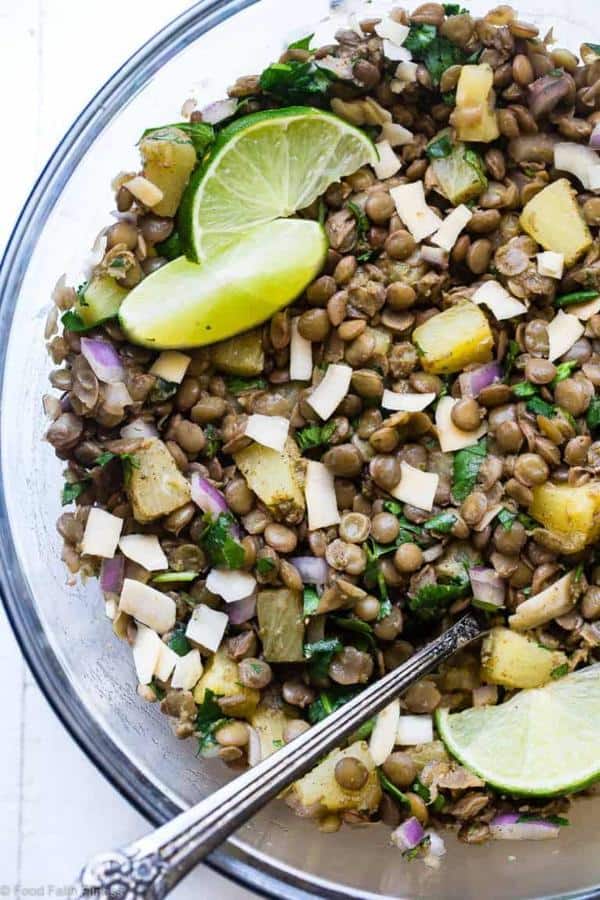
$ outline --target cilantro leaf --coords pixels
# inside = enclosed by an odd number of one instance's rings
[[[203,754],[208,750],[215,746],[216,742],[214,735],[218,728],[225,724],[228,720],[224,715],[217,702],[217,696],[211,689],[206,689],[203,701],[199,706],[195,723],[195,727],[199,743],[198,748],[199,753]]]
[[[172,260],[184,254],[183,246],[179,235],[177,231],[174,231],[167,239],[154,245],[159,255],[169,260]]]
[[[296,41],[289,44],[287,49],[300,49],[309,51],[311,49],[310,45],[314,36],[314,32]]]
[[[249,390],[264,390],[268,387],[266,380],[262,378],[244,378],[235,376],[231,376],[225,379],[226,383],[227,389],[232,395],[237,395]]]
[[[311,585],[305,585],[303,591],[303,612],[304,616],[310,616],[315,614],[318,608],[320,598],[315,588]]]
[[[541,415],[550,418],[554,417],[557,412],[556,407],[537,396],[535,396],[527,402],[526,407],[528,411],[535,415]]]
[[[257,560],[256,567],[258,573],[263,576],[269,575],[276,567],[275,561],[268,557],[262,557]]]
[[[293,60],[282,63],[274,63],[262,72],[259,83],[262,91],[270,94],[286,104],[304,104],[308,99],[313,103],[324,102],[327,97],[331,83],[336,77],[327,70],[320,68],[311,61],[304,62]]]
[[[427,145],[425,151],[427,156],[430,160],[448,157],[452,152],[452,144],[450,136],[447,132],[442,134]]]
[[[566,662],[552,669],[550,673],[550,677],[555,680],[556,680],[568,674],[569,670],[568,662],[567,664]]]
[[[556,368],[557,371],[555,376],[551,382],[551,386],[554,387],[560,382],[570,377],[572,372],[579,364],[579,360],[571,360],[559,364]]]
[[[538,395],[538,388],[530,382],[526,381],[522,381],[511,385],[511,390],[516,397],[523,399],[532,397]]]
[[[231,569],[237,569],[243,567],[245,556],[244,547],[232,536],[232,529],[235,524],[234,516],[230,513],[221,513],[216,519],[212,519],[209,515],[205,516],[206,527],[200,538],[200,544],[207,553],[213,565],[225,567]]]
[[[431,76],[433,84],[437,86],[443,73],[451,66],[464,63],[466,60],[465,55],[461,49],[446,38],[438,35],[436,27],[428,24],[412,25],[404,43],[405,47],[412,53],[413,59],[424,63]]]
[[[600,426],[600,397],[593,397],[587,411],[586,420],[588,426],[592,432]]]
[[[86,325],[81,318],[78,313],[72,310],[67,310],[61,317],[61,322],[64,328],[72,332],[79,333],[88,331],[95,326],[91,325]]]
[[[517,357],[521,352],[520,347],[517,341],[511,339],[509,342],[508,349],[503,364],[503,371],[505,380],[509,377],[514,367],[515,361]]]
[[[301,451],[303,451],[327,444],[334,432],[336,427],[335,422],[328,422],[321,426],[317,424],[310,425],[297,431],[295,437],[297,443]]]
[[[212,143],[215,137],[214,128],[210,124],[202,122],[179,122],[161,126],[152,127],[145,129],[140,140],[154,133],[174,128],[184,132],[192,141],[197,157],[201,158]],[[165,139],[172,140],[172,135],[164,135]],[[160,134],[157,134],[155,138],[160,139]],[[183,143],[180,139],[179,143]]]
[[[202,452],[205,457],[212,460],[218,452],[221,445],[221,440],[216,427],[211,423],[209,423],[203,427],[206,442]]]
[[[421,620],[427,622],[440,618],[447,608],[456,600],[464,596],[467,586],[467,582],[460,584],[431,584],[423,586],[414,596],[408,599],[408,603],[411,610]]]
[[[315,724],[325,718],[350,700],[360,692],[360,688],[356,686],[333,686],[327,690],[322,692],[316,700],[311,703],[308,709],[308,720],[311,724]]]
[[[359,205],[352,201],[348,201],[346,205],[355,218],[357,226],[357,236],[359,240],[364,238],[370,227],[368,218]]]
[[[304,657],[310,662],[309,667],[311,676],[319,679],[327,677],[329,666],[335,654],[343,650],[343,644],[336,638],[325,639],[310,643],[304,645]]]
[[[479,470],[487,454],[487,438],[482,438],[478,443],[455,453],[453,463],[453,471],[452,494],[457,502],[462,502],[472,491],[476,482]]]
[[[77,482],[65,482],[61,496],[61,505],[64,506],[75,501],[87,488],[90,482],[90,479],[84,479]]]
[[[431,797],[430,792],[428,787],[424,784],[417,778],[411,786],[410,790],[414,793],[421,797],[426,804],[429,804],[431,801]]]
[[[514,523],[517,519],[518,515],[517,513],[505,508],[502,508],[496,517],[504,530],[509,531],[511,530]]]
[[[444,534],[449,533],[458,520],[456,515],[451,512],[447,511],[439,514],[424,523],[423,528],[429,530]]]
[[[442,5],[446,16],[451,16],[464,14],[468,14],[469,10],[465,8],[460,6],[460,4],[447,3]]]
[[[353,616],[330,616],[329,621],[334,625],[341,629],[360,635],[361,639],[364,639],[363,643],[368,648],[375,648],[375,641],[373,635],[373,628],[366,622]]]
[[[169,648],[175,652],[179,656],[184,656],[190,651],[191,647],[185,633],[184,628],[180,627],[173,631],[172,635],[168,643]]]
[[[179,386],[178,383],[170,382],[158,376],[155,383],[149,393],[147,399],[150,404],[163,404],[174,396]]]
[[[352,735],[352,742],[365,740],[369,737],[373,730],[375,723],[375,718],[372,718],[363,723]]]

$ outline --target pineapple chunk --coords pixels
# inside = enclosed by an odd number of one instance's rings
[[[592,237],[588,227],[583,218],[576,200],[575,192],[565,177],[550,184],[532,198],[525,206],[520,217],[520,223],[523,229],[546,250],[563,254],[565,267],[571,265],[592,245]]]
[[[367,813],[374,813],[381,800],[381,789],[375,765],[365,741],[359,741],[342,750],[336,750],[331,753],[314,769],[293,785],[286,799],[288,804],[299,811],[306,811],[317,816],[330,812],[338,812],[348,810],[354,810]],[[369,772],[368,780],[359,791],[344,790],[335,779],[334,772],[336,764],[345,757],[352,757],[361,761]]]
[[[303,608],[300,591],[286,588],[259,590],[257,601],[257,614],[264,657],[269,662],[299,662],[303,660],[304,631]]]
[[[294,441],[289,437],[282,453],[255,443],[233,455],[236,464],[244,476],[250,488],[265,503],[276,518],[297,523],[302,517],[305,505],[303,487],[303,467],[300,454]]]
[[[477,197],[486,189],[488,183],[482,161],[478,154],[471,149],[467,149],[463,143],[457,143],[452,146],[451,152],[447,157],[436,158],[431,161],[431,166],[443,195],[455,206]],[[440,140],[438,135],[435,140]]]
[[[134,517],[139,523],[147,523],[166,515],[187,503],[191,498],[190,485],[178,469],[173,458],[164,443],[157,439],[148,439],[134,454],[139,465],[131,468],[131,475],[127,489]]]
[[[153,213],[160,216],[174,216],[179,206],[183,193],[196,162],[196,153],[192,140],[183,132],[176,128],[169,127],[154,130],[140,141],[140,151],[143,162],[143,175],[162,191],[163,197],[153,208]]]
[[[260,705],[251,717],[250,722],[257,732],[260,740],[262,760],[284,745],[283,732],[288,719],[282,710],[270,708],[266,706]]]
[[[264,365],[264,353],[262,343],[262,334],[260,329],[255,329],[230,338],[211,347],[212,361],[219,370],[229,374],[247,377],[261,375]]]
[[[557,537],[563,552],[568,553],[578,552],[588,545],[596,541],[600,536],[600,482],[591,482],[577,487],[566,484],[545,483],[532,488],[533,501],[529,508],[530,515]]]
[[[206,690],[210,690],[219,697],[239,697],[239,702],[234,709],[228,710],[228,714],[250,719],[254,715],[260,699],[260,692],[253,688],[246,687],[239,682],[238,667],[237,663],[228,656],[222,647],[215,653],[206,666],[202,675],[195,687],[193,693],[194,699],[197,704],[203,704]]]
[[[567,656],[561,651],[552,651],[545,649],[523,635],[502,627],[495,627],[484,639],[481,655],[482,675],[486,682],[512,688],[524,689],[541,687],[551,680],[553,671],[567,662]]]
[[[484,63],[479,65],[466,65],[462,67],[457,87],[456,98],[456,108],[452,118],[452,122],[457,132],[458,139],[462,141],[491,142],[499,136],[499,132],[495,110],[495,95],[493,89],[493,72],[490,64]]]
[[[493,336],[486,316],[479,307],[468,301],[463,301],[428,320],[413,331],[413,342],[421,356],[421,365],[425,371],[436,374],[449,374],[462,370],[471,363],[483,363],[491,361],[493,348]]]

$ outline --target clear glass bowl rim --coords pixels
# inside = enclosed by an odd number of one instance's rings
[[[199,0],[138,49],[108,80],[93,97],[67,131],[42,170],[25,203],[13,229],[0,265],[0,385],[4,380],[8,339],[15,306],[30,258],[47,218],[74,170],[96,138],[119,110],[170,60],[200,36],[259,0]],[[100,726],[71,685],[45,634],[12,540],[3,486],[0,481],[0,597],[23,655],[40,688],[59,719],[86,755],[119,792],[154,825],[161,824],[182,811],[146,777]],[[207,864],[225,876],[263,896],[291,900],[352,897],[362,900],[376,897],[373,893],[346,888],[342,893],[327,882],[312,878],[310,882],[300,879],[283,865],[273,865],[267,858],[246,854],[237,842],[228,844],[211,854]],[[593,889],[560,894],[561,900],[584,900],[600,896]]]

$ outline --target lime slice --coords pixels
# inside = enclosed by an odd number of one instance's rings
[[[237,121],[222,131],[206,164],[193,175],[181,205],[178,219],[180,231],[188,256],[199,261],[209,259],[237,240],[242,233],[257,225],[288,216],[310,205],[330,184],[355,171],[364,164],[377,162],[378,155],[372,142],[364,133],[332,114],[308,107],[290,107],[251,114]]]
[[[219,341],[250,328],[264,321],[293,300],[321,270],[328,246],[324,230],[317,222],[297,219],[271,221],[248,232],[233,246],[212,261],[200,265],[180,256],[143,280],[127,296],[119,309],[119,321],[126,335],[134,343],[157,349],[170,349],[199,346]]]
[[[436,712],[436,725],[448,751],[467,767],[494,787],[511,794],[526,796],[548,796],[580,790],[600,777],[600,666],[592,666],[536,689],[523,690],[502,705],[473,708],[453,715],[443,708]]]

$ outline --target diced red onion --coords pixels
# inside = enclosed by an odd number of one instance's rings
[[[120,595],[122,589],[125,569],[125,558],[119,555],[112,558],[103,558],[100,571],[100,586],[103,592]]]
[[[215,125],[233,116],[237,108],[237,100],[234,98],[215,101],[202,109],[202,121],[209,124]]]
[[[126,386],[123,382],[107,383],[103,390],[103,405],[106,411],[113,414],[121,414],[125,406],[130,405],[134,402],[129,393]]]
[[[81,351],[99,380],[106,383],[124,382],[125,371],[118,354],[113,345],[106,341],[94,338],[81,337]]]
[[[476,604],[488,609],[498,609],[504,606],[505,598],[505,587],[503,579],[493,569],[481,567],[473,567],[469,569],[469,574],[474,601],[477,601]]]
[[[395,829],[391,837],[393,843],[403,851],[408,851],[413,849],[419,845],[425,836],[424,829],[418,820],[413,816],[408,819]]]
[[[140,418],[136,418],[120,429],[120,436],[127,439],[152,438],[158,436],[158,431],[155,425]]]
[[[240,625],[248,621],[254,617],[256,612],[256,593],[250,594],[250,596],[234,602],[227,605],[227,612],[231,625]]]
[[[589,142],[589,146],[596,150],[600,150],[600,121],[594,127],[590,136]]]
[[[437,247],[433,247],[426,245],[422,245],[420,249],[421,258],[428,263],[439,268],[448,268],[448,254],[444,249]]]
[[[478,368],[461,374],[458,379],[463,398],[476,398],[484,388],[502,379],[502,370],[499,362],[491,362]]]
[[[328,576],[329,569],[327,563],[324,558],[316,557],[306,556],[304,557],[294,557],[289,560],[298,571],[304,583],[309,584],[322,585],[326,583]]]
[[[228,507],[223,495],[211,482],[204,478],[197,472],[193,472],[191,478],[191,495],[193,500],[203,511],[216,516],[228,512]]]
[[[557,838],[561,827],[544,819],[527,819],[519,821],[523,817],[517,813],[505,813],[497,816],[491,821],[489,826],[491,835],[494,839],[507,840],[543,840]]]
[[[253,767],[262,761],[262,751],[260,739],[258,733],[254,727],[247,725],[247,727],[249,738],[247,751],[248,763],[249,767]]]
[[[68,393],[64,393],[60,399],[60,406],[62,412],[72,412],[72,407]]]

